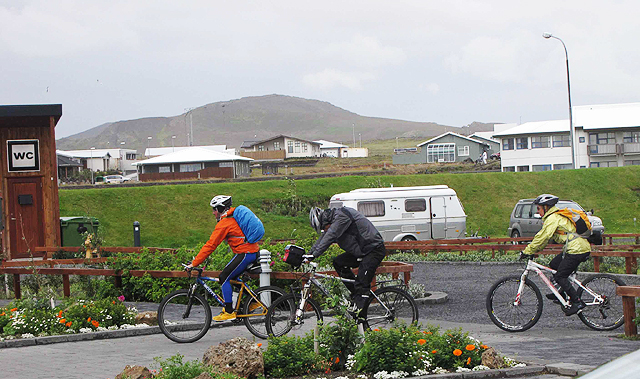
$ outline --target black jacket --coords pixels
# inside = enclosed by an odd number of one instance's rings
[[[322,234],[313,246],[309,253],[317,257],[323,254],[329,247],[332,243],[337,243],[341,249],[357,257],[361,257],[366,255],[381,245],[384,245],[384,240],[376,228],[369,220],[356,210],[348,207],[333,208],[329,216],[330,226],[328,230]]]

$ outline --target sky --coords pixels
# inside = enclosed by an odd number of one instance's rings
[[[565,53],[561,41],[541,37],[546,31],[562,39],[568,49],[572,105],[583,105],[639,102],[640,22],[640,1],[528,1],[330,0],[316,1],[296,0],[226,1],[50,0],[0,1],[0,105],[62,103],[63,115],[56,128],[56,138],[67,137],[107,122],[183,114],[188,108],[245,97],[278,94],[325,101],[359,115],[462,126],[475,122],[520,122],[568,119],[568,98]]]

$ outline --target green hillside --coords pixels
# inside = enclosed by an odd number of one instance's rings
[[[466,232],[492,236],[505,236],[510,213],[517,200],[536,196],[541,193],[552,193],[564,198],[573,199],[602,218],[608,233],[640,232],[640,166],[553,171],[544,172],[412,175],[368,177],[359,176],[291,181],[281,180],[257,182],[181,185],[164,185],[130,188],[111,188],[80,190],[60,190],[60,216],[77,216],[88,215],[97,217],[105,231],[106,244],[112,246],[132,246],[133,221],[141,222],[142,245],[162,247],[194,246],[207,240],[216,223],[208,204],[214,194],[233,194],[235,204],[246,204],[263,220],[269,238],[289,238],[292,234],[305,235],[311,232],[306,211],[302,210],[295,216],[278,214],[289,212],[281,209],[290,205],[282,204],[279,211],[266,212],[266,201],[277,203],[286,200],[305,203],[302,208],[308,209],[308,204],[326,204],[330,195],[358,188],[383,185],[409,186],[445,184],[456,190],[468,215]]]

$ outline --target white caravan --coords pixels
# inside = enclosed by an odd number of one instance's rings
[[[332,196],[329,206],[334,209],[343,206],[356,209],[370,220],[381,234],[385,241],[396,241],[464,238],[466,233],[466,216],[463,207],[454,190],[445,185],[428,186],[377,188],[356,189],[347,193],[342,193]]]

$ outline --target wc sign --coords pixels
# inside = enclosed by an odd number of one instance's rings
[[[8,140],[7,143],[8,165],[8,172],[31,171],[40,171],[39,148],[39,140]]]

